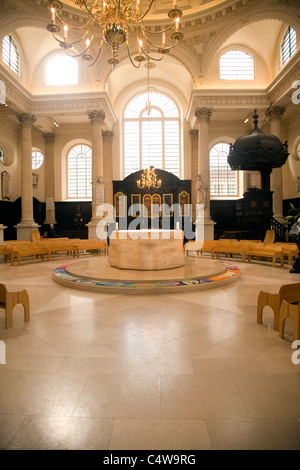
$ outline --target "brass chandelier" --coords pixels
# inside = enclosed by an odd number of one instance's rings
[[[137,183],[138,188],[143,189],[143,188],[152,189],[156,189],[160,188],[161,184],[161,180],[157,180],[157,175],[153,166],[151,166],[143,171],[141,180],[138,180]]]
[[[49,4],[51,8],[51,23],[46,26],[47,30],[51,32],[62,48],[70,55],[74,57],[81,57],[90,66],[94,64],[100,56],[104,42],[111,47],[112,55],[108,61],[114,68],[119,62],[117,58],[119,47],[126,43],[128,56],[133,66],[138,68],[146,58],[157,61],[162,60],[165,54],[177,45],[178,41],[183,38],[183,34],[179,30],[179,21],[183,13],[177,6],[177,0],[173,0],[173,6],[168,13],[170,24],[158,31],[147,28],[143,23],[155,0],[70,0],[87,14],[86,18],[82,26],[75,26],[67,24],[61,12],[64,4],[58,0],[50,0]],[[135,38],[138,55],[132,59],[129,47],[129,37],[131,30]],[[73,41],[69,40],[69,34],[74,31],[81,36]],[[159,53],[159,57],[150,55],[149,50]],[[78,46],[81,52],[71,51],[71,49]],[[92,49],[96,51],[96,57],[92,56]],[[63,37],[58,34],[63,28]]]

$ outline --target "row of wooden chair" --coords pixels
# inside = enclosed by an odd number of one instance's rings
[[[197,255],[206,252],[210,253],[212,259],[217,258],[222,254],[227,257],[235,255],[240,255],[242,262],[246,262],[246,255],[249,263],[254,257],[259,260],[262,258],[266,258],[271,260],[274,268],[278,259],[282,267],[286,259],[289,265],[292,264],[293,259],[298,257],[298,248],[296,244],[290,243],[269,243],[257,241],[229,239],[220,239],[218,240],[204,240],[203,242],[189,241],[185,246],[185,251],[188,256],[190,252],[196,252]]]
[[[42,239],[35,241],[23,241],[19,240],[5,241],[3,245],[0,245],[0,255],[4,255],[5,262],[9,260],[13,266],[16,259],[20,265],[23,258],[34,257],[43,260],[45,259],[50,260],[51,255],[64,252],[75,257],[79,257],[81,252],[87,250],[96,250],[99,252],[103,249],[106,255],[109,246],[103,240],[79,239],[58,238],[56,239]]]

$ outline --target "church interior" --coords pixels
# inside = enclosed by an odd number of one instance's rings
[[[294,0],[107,0],[0,0],[0,450],[190,451],[215,450],[300,450],[300,1]]]

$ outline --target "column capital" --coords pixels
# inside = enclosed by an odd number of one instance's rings
[[[280,119],[282,118],[285,111],[285,107],[277,106],[270,106],[266,111],[265,113],[267,118],[274,119]]]
[[[36,121],[36,117],[32,114],[28,113],[24,113],[22,114],[18,114],[17,117],[23,128],[29,128],[33,126]]]
[[[88,116],[91,121],[92,125],[93,124],[96,122],[103,123],[106,116],[104,110],[100,109],[102,110],[96,110],[88,111]]]
[[[55,135],[52,133],[47,133],[43,135],[44,139],[46,144],[53,144],[55,140]]]
[[[106,141],[112,141],[113,139],[114,133],[111,131],[103,131],[102,134],[103,140]]]
[[[198,130],[196,129],[192,129],[189,131],[190,137],[191,139],[199,137],[198,136]]]
[[[208,123],[212,114],[212,109],[204,107],[197,107],[195,110],[195,116],[198,122],[204,121]]]

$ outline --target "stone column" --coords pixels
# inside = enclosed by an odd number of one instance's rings
[[[31,241],[31,231],[38,228],[38,225],[34,222],[33,215],[33,200],[32,177],[32,127],[36,120],[35,116],[29,113],[25,113],[17,116],[21,125],[21,209],[22,213],[21,214],[22,218],[20,223],[16,225],[17,231],[17,239]]]
[[[201,185],[205,190],[205,194],[201,201],[199,200],[200,203],[204,204],[204,209],[203,213],[204,217],[204,239],[209,240],[214,240],[214,223],[210,216],[210,177],[209,154],[208,125],[213,110],[205,107],[197,107],[195,110],[195,114],[198,124],[198,167],[197,178],[201,181]]]
[[[106,186],[103,174],[103,149],[102,128],[105,117],[105,112],[102,110],[94,110],[88,112],[88,116],[91,122],[92,128],[92,217],[91,221],[87,224],[88,228],[88,235],[89,239],[97,239],[96,230],[98,222],[104,217],[97,215],[97,208],[106,201]]]
[[[4,241],[4,234],[3,236],[4,229],[8,228],[7,227],[7,226],[2,225],[4,224],[0,224],[0,245],[3,245]]]
[[[55,189],[54,166],[54,150],[55,136],[51,133],[44,134],[45,144],[45,195],[46,215],[45,224],[56,224],[55,215]]]
[[[278,221],[284,225],[288,225],[287,221],[283,218],[283,200],[282,177],[282,167],[278,168],[274,168],[271,174],[271,191],[273,191],[273,217]],[[270,134],[277,136],[281,141],[281,126],[280,122],[282,118],[285,111],[285,107],[276,106],[272,106],[266,111],[266,115],[270,120]]]
[[[112,150],[113,132],[109,131],[102,132],[103,142],[103,174],[106,184],[106,202],[113,205],[113,171],[112,154]]]
[[[197,192],[196,186],[197,182],[198,166],[198,130],[196,129],[191,129],[190,131],[191,145],[191,181],[192,189],[191,187],[192,211],[192,220],[194,224],[196,217]]]

